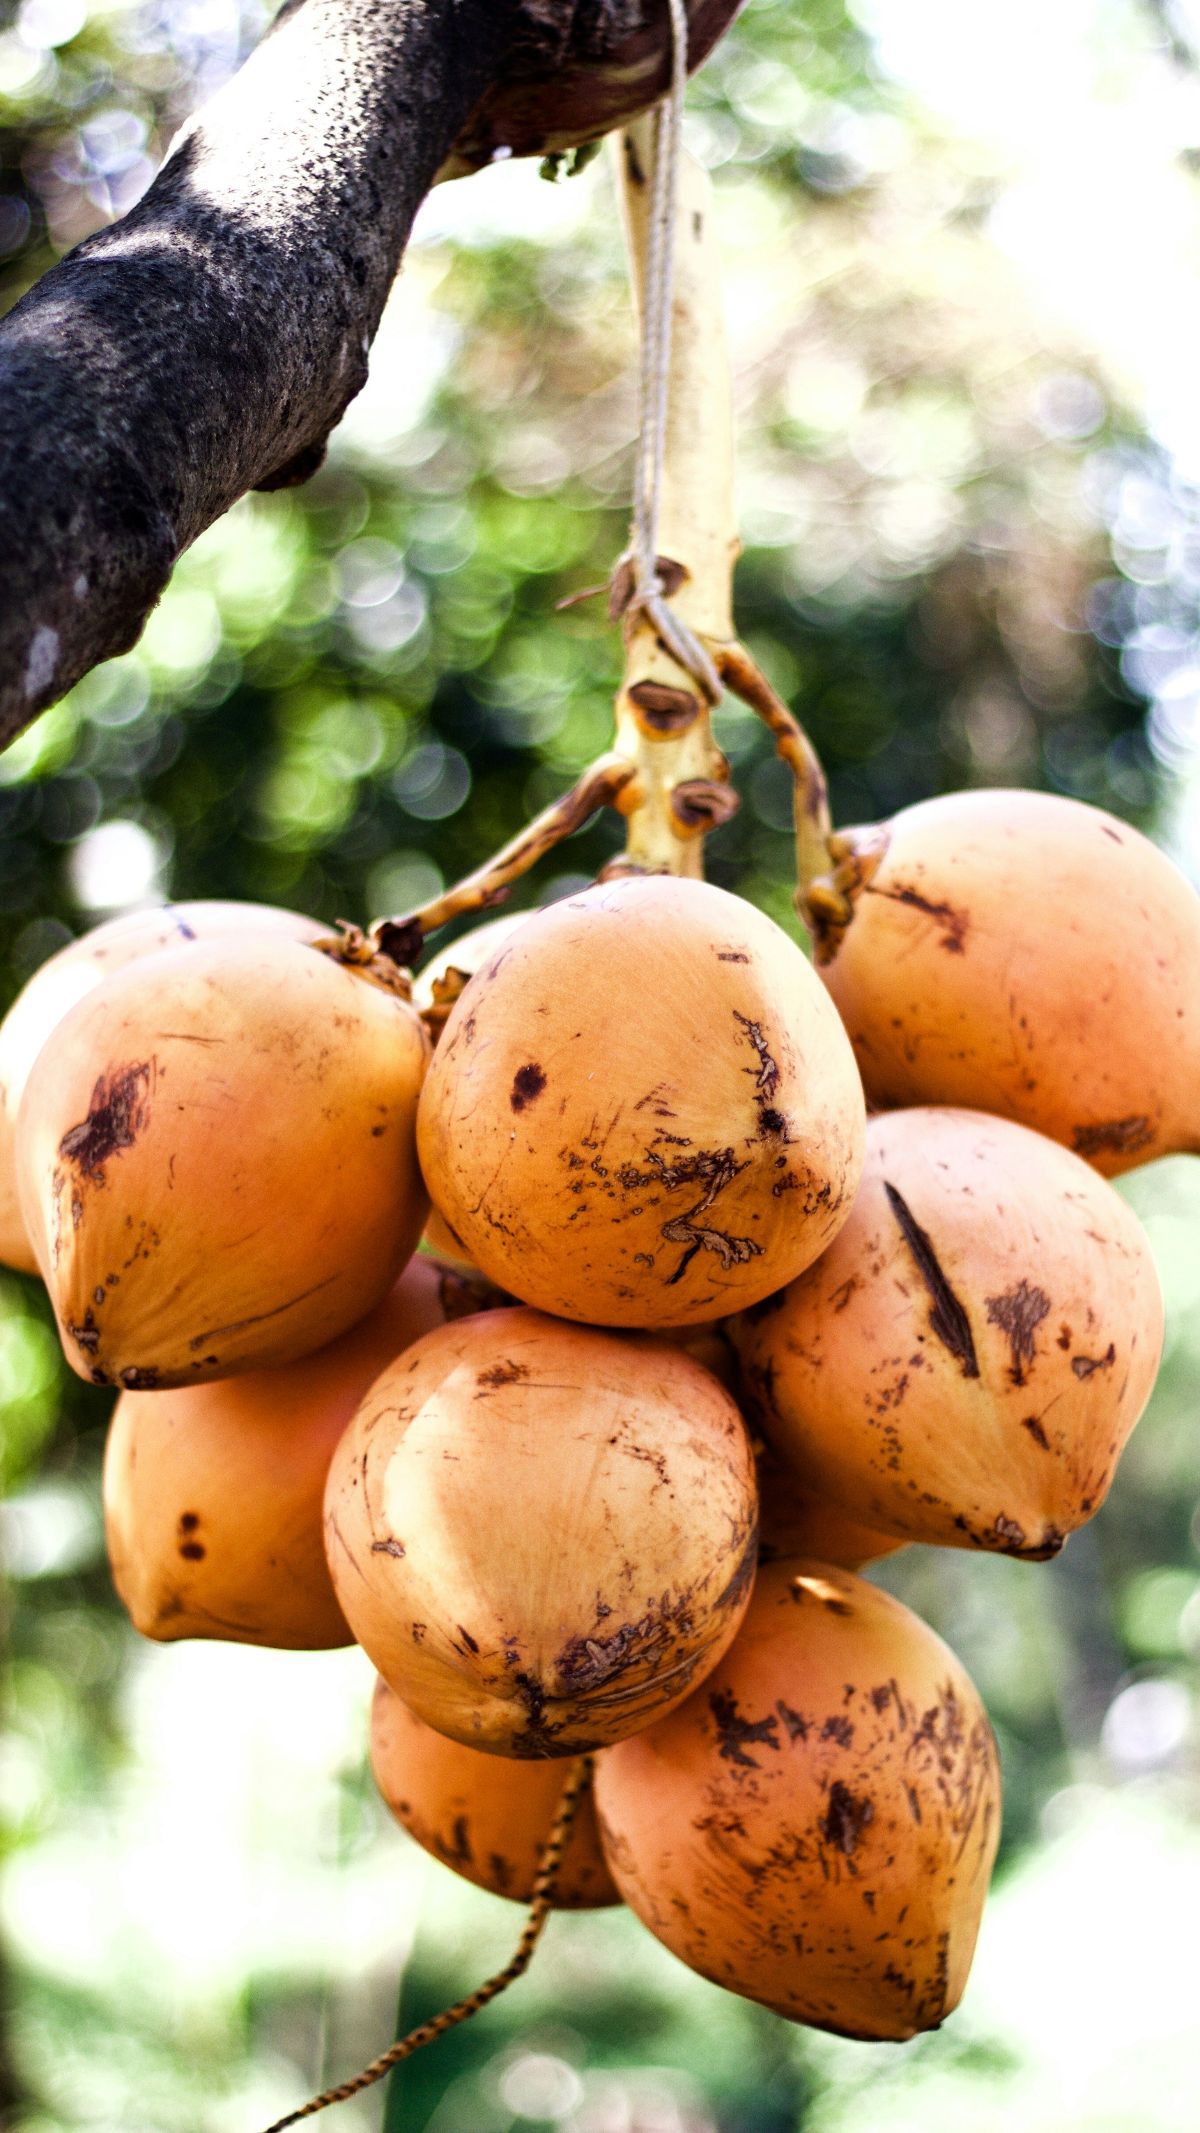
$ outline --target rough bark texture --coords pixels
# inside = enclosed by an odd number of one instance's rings
[[[257,52],[187,128],[146,195],[124,219],[77,247],[0,324],[0,746],[96,663],[133,645],[179,554],[243,492],[301,481],[319,465],[327,436],[367,377],[367,355],[417,207],[436,177],[468,170],[499,152],[529,153],[591,137],[625,121],[664,91],[670,69],[668,0],[289,0]],[[689,62],[700,62],[743,0],[689,0]]]
[[[135,641],[180,552],[245,490],[300,479],[318,463],[326,436],[366,378],[367,354],[415,212],[467,117],[501,67],[520,13],[520,0],[303,0],[287,9],[246,65],[187,129],[146,195],[122,221],[87,241],[43,278],[0,327],[0,741],[10,736],[89,668]]]

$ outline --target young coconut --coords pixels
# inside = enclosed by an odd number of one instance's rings
[[[859,1079],[843,1030],[801,952],[771,920],[740,899],[696,880],[630,876],[559,902],[531,918],[479,969],[450,1014],[423,1092],[418,1128],[422,1167],[435,1203],[476,1264],[497,1284],[544,1310],[586,1322],[656,1328],[710,1321],[770,1293],[817,1257],[845,1219],[861,1165],[864,1108]]]
[[[249,934],[147,955],[109,977],[56,1025],[34,1064],[18,1115],[18,1174],[24,1214],[55,1309],[67,1358],[82,1376],[141,1391],[291,1360],[337,1336],[380,1300],[417,1243],[427,1204],[415,1157],[413,1116],[430,1044],[407,998],[300,941]]]
[[[392,1688],[427,1724],[470,1746],[514,1757],[573,1756],[626,1736],[681,1700],[727,1648],[745,1609],[756,1555],[756,1504],[752,1450],[734,1402],[704,1368],[665,1343],[575,1327],[520,1307],[462,1320],[426,1336],[377,1380],[334,1454],[326,1497],[327,1548],[336,1592],[356,1637]]]
[[[371,1714],[370,1757],[376,1784],[391,1813],[425,1850],[481,1889],[527,1903],[564,1784],[562,1763],[514,1761],[483,1753],[442,1736],[415,1716],[381,1677],[377,1681]],[[571,1831],[556,1882],[555,1907],[575,1909],[612,1905],[620,1900],[603,1856],[590,1793],[582,1802]]]
[[[849,1573],[805,1558],[763,1565],[743,1628],[719,1668],[675,1713],[597,1759],[596,1802],[604,1852],[621,1895],[659,1940],[698,1973],[795,2021],[867,2040],[901,2040],[938,2025],[959,2001],[966,1981],[1000,1830],[1000,1779],[994,1740],[979,1695],[956,1657],[927,1626],[896,1600]]]
[[[897,1552],[906,1545],[904,1539],[860,1523],[838,1505],[804,1487],[789,1464],[764,1443],[757,1451],[757,1477],[759,1496],[759,1563],[803,1554],[854,1572]]]
[[[382,1368],[443,1319],[441,1280],[435,1267],[414,1258],[389,1294],[366,1318],[319,1352],[287,1365],[163,1392],[123,1392],[117,1403],[106,1446],[103,1486],[106,1537],[115,1586],[139,1632],[160,1642],[199,1637],[295,1649],[323,1649],[354,1641],[333,1591],[323,1547],[323,1495],[332,1452],[366,1390]]]
[[[478,925],[441,950],[415,976],[412,997],[427,1026],[438,1034],[467,981],[490,955],[494,953],[530,915],[526,910],[502,915]],[[421,1245],[439,1259],[455,1266],[471,1268],[472,1263],[466,1247],[435,1207],[431,1206]]]
[[[526,910],[506,913],[483,922],[440,949],[418,971],[413,982],[413,1002],[429,1019],[447,1015],[466,984],[484,962],[494,955],[533,914]]]
[[[37,1260],[20,1211],[16,1172],[15,1129],[20,1098],[37,1054],[62,1016],[109,974],[135,958],[160,949],[232,933],[265,932],[311,941],[327,930],[316,921],[275,907],[232,902],[202,901],[135,910],[103,923],[61,949],[37,969],[0,1024],[0,1263],[37,1273]]]
[[[1059,1140],[1110,1176],[1165,1153],[1200,1148],[1200,897],[1165,856],[1134,829],[1097,809],[1058,795],[1017,791],[972,791],[946,795],[904,810],[882,829],[846,833],[862,855],[865,879],[847,928],[818,940],[818,962],[855,1046],[869,1100],[881,1108],[939,1102],[999,1112]]]
[[[926,1107],[871,1118],[866,1165],[852,1215],[821,1262],[731,1328],[762,1428],[802,1485],[854,1519],[907,1538],[1040,1558],[1051,1555],[1103,1502],[1122,1446],[1151,1394],[1161,1349],[1164,1315],[1156,1271],[1142,1227],[1111,1187],[1077,1156],[1023,1126],[981,1113]]]

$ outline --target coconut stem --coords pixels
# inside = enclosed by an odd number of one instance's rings
[[[658,573],[669,608],[719,666],[718,651],[732,642],[732,571],[739,549],[734,508],[732,385],[721,303],[719,270],[708,175],[685,154],[678,171],[672,239],[671,336],[657,529]],[[616,704],[615,749],[636,767],[618,802],[628,830],[625,855],[606,871],[665,872],[699,878],[703,871],[703,837],[737,809],[727,762],[712,737],[709,695],[701,681],[665,646],[648,612],[635,601],[635,573],[626,560],[613,578],[613,616],[624,615],[625,669]],[[648,291],[656,117],[649,113],[613,142],[636,310],[644,318]],[[651,394],[643,390],[644,420],[652,406]]]
[[[432,901],[398,918],[376,920],[363,939],[366,954],[379,954],[400,965],[411,965],[419,955],[427,936],[454,918],[504,901],[509,887],[566,837],[580,829],[601,806],[617,804],[636,768],[625,757],[612,752],[593,763],[571,789],[552,804],[477,869]]]
[[[541,1851],[529,1912],[514,1955],[504,1967],[458,2003],[409,2032],[349,2081],[327,2090],[272,2124],[265,2133],[279,2133],[333,2104],[347,2100],[378,2081],[396,2065],[474,2015],[520,1977],[528,1967],[550,1913],[564,1852],[578,1811],[590,1787],[593,1767],[591,1756],[583,1756],[571,1768],[545,1845]]]
[[[777,753],[793,773],[797,872],[796,905],[803,916],[810,886],[829,872],[832,828],[826,778],[815,748],[801,724],[772,687],[752,656],[739,642],[723,650],[718,663],[724,683],[764,722],[774,739]]]

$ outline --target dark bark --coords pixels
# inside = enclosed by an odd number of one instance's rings
[[[138,206],[52,268],[0,324],[0,747],[95,664],[133,646],[180,553],[244,491],[303,481],[321,461],[327,436],[367,377],[367,354],[417,208],[439,172],[467,171],[500,150],[525,154],[595,136],[624,121],[664,91],[670,72],[668,0],[290,0],[256,53],[189,126]],[[690,63],[700,62],[743,0],[688,0]]]
[[[94,664],[133,645],[180,552],[245,490],[304,478],[319,461],[326,437],[366,378],[367,353],[416,211],[469,114],[501,67],[520,16],[520,0],[297,0],[238,74],[187,129],[146,195],[122,221],[84,243],[41,280],[0,325],[0,741],[10,737]]]

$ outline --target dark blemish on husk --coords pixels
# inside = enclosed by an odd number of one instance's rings
[[[203,1544],[194,1540],[186,1540],[180,1543],[178,1552],[180,1556],[190,1561],[199,1561],[205,1558],[206,1550]]]
[[[104,1163],[132,1145],[147,1121],[149,1113],[145,1097],[153,1073],[150,1061],[115,1070],[110,1076],[97,1078],[92,1091],[87,1118],[69,1130],[59,1143],[59,1152],[77,1165],[82,1175],[97,1183],[104,1183]]]
[[[1116,1357],[1115,1347],[1111,1342],[1104,1356],[1096,1358],[1077,1356],[1072,1359],[1071,1368],[1077,1380],[1085,1381],[1097,1371],[1108,1369],[1115,1363]]]
[[[511,1359],[506,1359],[477,1374],[476,1381],[477,1387],[494,1390],[528,1379],[530,1373],[528,1367]]]
[[[66,1321],[66,1330],[84,1352],[94,1356],[98,1350],[100,1339],[100,1331],[96,1323],[92,1309],[89,1307],[81,1323]]]
[[[748,1721],[739,1716],[736,1696],[729,1690],[709,1692],[708,1702],[717,1728],[720,1755],[724,1759],[744,1767],[760,1768],[759,1759],[745,1752],[749,1745],[763,1745],[778,1753],[780,1745],[777,1735],[777,1718],[771,1714],[759,1722]]]
[[[1023,1418],[1021,1426],[1031,1435],[1041,1448],[1049,1450],[1049,1441],[1045,1431],[1036,1415]]]
[[[1035,1335],[1038,1327],[1050,1312],[1051,1302],[1044,1290],[1022,1279],[1012,1290],[985,1300],[988,1321],[1002,1330],[1009,1342],[1011,1355],[1010,1376],[1014,1385],[1021,1386],[1026,1382],[1026,1370],[1035,1360]]]
[[[820,1736],[822,1740],[834,1739],[840,1746],[847,1747],[851,1746],[855,1729],[853,1723],[842,1714],[836,1714],[827,1718],[822,1725]]]
[[[1107,1151],[1121,1154],[1136,1152],[1149,1145],[1154,1137],[1150,1119],[1144,1115],[1132,1115],[1119,1119],[1091,1125],[1078,1125],[1073,1129],[1072,1148],[1085,1159]]]
[[[437,1847],[440,1854],[446,1861],[461,1865],[469,1865],[475,1863],[469,1836],[469,1824],[466,1815],[458,1815],[452,1824],[452,1840],[450,1844],[439,1838]]]
[[[1019,1523],[1002,1514],[998,1514],[994,1522],[993,1532],[1003,1548],[1023,1549],[1026,1538],[1024,1530]]]
[[[406,1555],[406,1550],[403,1544],[396,1539],[390,1539],[372,1542],[371,1553],[383,1553],[398,1559],[404,1559]]]
[[[797,1739],[806,1740],[810,1729],[811,1721],[802,1714],[781,1700],[777,1700],[775,1708],[786,1729],[789,1741],[793,1742]]]
[[[699,1225],[696,1218],[708,1211],[720,1193],[747,1167],[736,1161],[731,1147],[724,1150],[704,1152],[668,1163],[653,1149],[646,1150],[646,1161],[654,1167],[647,1174],[628,1166],[617,1174],[619,1184],[626,1190],[642,1190],[659,1183],[671,1192],[686,1184],[702,1184],[705,1188],[699,1200],[685,1212],[662,1225],[661,1234],[666,1242],[684,1244],[687,1248],[675,1271],[666,1277],[666,1286],[677,1285],[698,1251],[705,1249],[718,1253],[723,1270],[762,1254],[762,1247],[754,1239],[734,1237],[716,1229]]]
[[[666,1591],[648,1605],[639,1619],[622,1623],[610,1633],[569,1637],[557,1655],[555,1666],[568,1695],[588,1694],[633,1667],[650,1662],[655,1671],[680,1639],[689,1639],[694,1633],[694,1608],[691,1588],[673,1596]],[[597,1617],[606,1620],[613,1611],[607,1604]],[[752,1576],[754,1565],[752,1552],[748,1576]]]
[[[968,915],[957,910],[946,901],[933,902],[911,887],[901,886],[887,888],[867,883],[866,893],[894,901],[918,910],[940,922],[943,928],[939,945],[948,952],[962,955],[968,926]]]
[[[817,1824],[824,1839],[849,1858],[853,1855],[864,1832],[874,1819],[874,1803],[868,1798],[856,1798],[841,1780],[835,1780],[830,1789],[826,1813]]]
[[[184,1534],[194,1533],[199,1526],[200,1522],[199,1514],[191,1511],[186,1511],[179,1516],[179,1530]]]
[[[724,962],[744,965],[750,963],[750,957],[746,952],[739,950],[717,950],[717,959]]]
[[[156,1366],[129,1366],[119,1373],[120,1383],[127,1389],[137,1391],[149,1391],[157,1388],[160,1384],[161,1372]]]
[[[744,1551],[728,1582],[718,1595],[714,1604],[716,1609],[724,1610],[738,1603],[753,1580],[756,1571],[758,1552],[758,1520],[755,1516]]]
[[[884,1187],[890,1206],[933,1302],[929,1325],[942,1343],[961,1365],[963,1377],[978,1378],[980,1374],[970,1323],[965,1310],[946,1278],[928,1234],[916,1220],[901,1194],[885,1180]]]
[[[520,1113],[542,1093],[546,1086],[546,1077],[541,1067],[534,1062],[521,1067],[515,1075],[510,1096],[510,1105],[513,1111]]]
[[[573,1636],[562,1648],[557,1657],[557,1667],[570,1693],[585,1694],[620,1674],[642,1656],[653,1625],[648,1615],[636,1623],[624,1623],[609,1636],[587,1637]]]
[[[779,1069],[768,1047],[761,1025],[735,1010],[734,1017],[744,1028],[757,1056],[758,1066],[755,1076],[755,1094],[760,1106],[776,1093],[780,1078]]]

